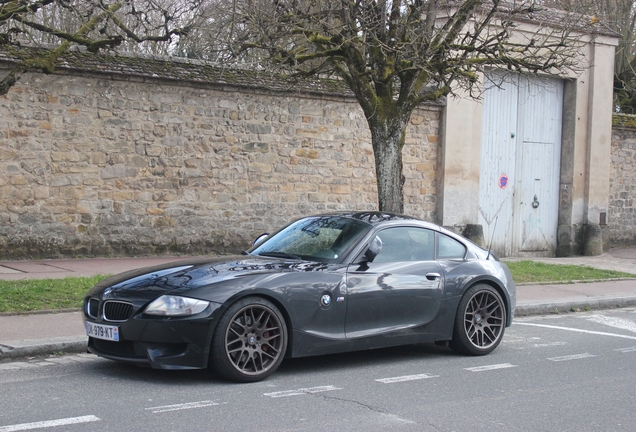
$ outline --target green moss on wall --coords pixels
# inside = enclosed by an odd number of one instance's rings
[[[636,128],[636,115],[620,114],[614,114],[612,118],[612,126],[623,127]]]

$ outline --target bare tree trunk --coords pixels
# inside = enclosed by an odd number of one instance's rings
[[[404,210],[403,188],[405,180],[403,174],[402,151],[405,138],[406,122],[396,118],[377,121],[369,120],[369,125],[372,137],[372,144],[374,151],[378,194],[379,210],[393,213],[402,214]]]

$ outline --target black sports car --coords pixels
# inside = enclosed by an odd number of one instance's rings
[[[211,368],[227,379],[248,383],[264,379],[277,369],[284,357],[299,357],[427,342],[447,344],[457,352],[472,355],[486,355],[501,343],[505,328],[511,324],[515,307],[515,286],[508,268],[492,253],[441,227],[409,217],[376,212],[323,214],[302,218],[259,241],[243,255],[180,261],[173,264],[127,272],[102,281],[89,291],[83,304],[90,351],[105,358],[163,369]]]

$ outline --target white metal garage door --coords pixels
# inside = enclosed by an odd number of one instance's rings
[[[483,112],[480,188],[480,223],[484,228],[484,236],[487,243],[492,241],[493,249],[502,256],[553,256],[556,249],[556,236],[558,220],[558,202],[563,94],[563,81],[557,79],[528,77],[517,74],[493,72],[486,77]]]

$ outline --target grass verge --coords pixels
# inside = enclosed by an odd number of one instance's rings
[[[521,261],[507,261],[506,264],[510,269],[514,279],[517,284],[528,283],[545,283],[549,282],[562,283],[571,283],[574,281],[582,281],[601,280],[623,278],[634,278],[636,275],[617,271],[606,270],[598,269],[587,266],[546,264],[529,260]]]
[[[73,308],[81,308],[82,302],[85,295],[90,288],[107,276],[100,275],[92,277],[69,277],[61,279],[32,279],[13,281],[0,280],[0,312],[29,312],[43,310],[51,310]]]

